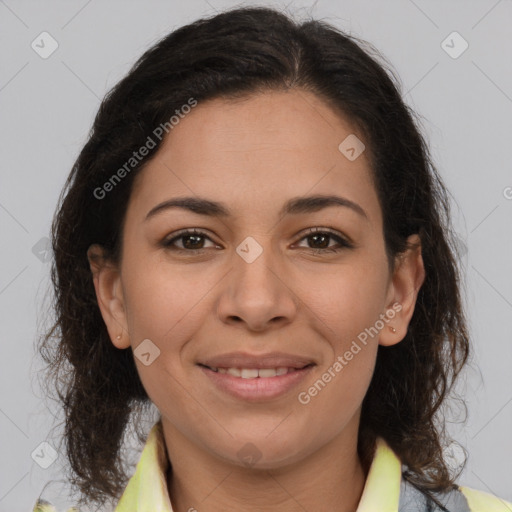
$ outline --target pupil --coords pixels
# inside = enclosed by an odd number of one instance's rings
[[[186,241],[190,239],[195,239],[197,243],[199,240],[200,242],[201,236],[195,235],[189,235],[185,237],[185,239]],[[190,248],[197,248],[193,245],[195,244],[192,244],[192,247],[190,247],[188,243],[186,242],[185,241],[184,246]]]
[[[324,235],[313,235],[313,239],[315,240],[319,237],[323,238],[325,242],[325,239],[329,238],[328,237]],[[321,247],[325,247],[329,244],[326,245],[325,243],[321,245],[323,246]]]
[[[200,235],[189,235],[185,237],[184,237],[186,241],[184,244],[185,247],[190,248],[196,248],[197,244],[200,243],[202,236]],[[315,241],[312,243],[318,243],[318,238],[322,238],[324,242],[321,245],[322,249],[323,248],[328,246],[328,242],[326,245],[326,241],[329,237],[325,235],[312,235],[311,238]],[[190,245],[190,243],[187,243],[191,240],[195,240],[195,244],[193,241]]]

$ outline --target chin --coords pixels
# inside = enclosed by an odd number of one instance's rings
[[[281,438],[270,441],[268,437],[262,436],[251,439],[244,435],[244,440],[231,440],[230,445],[225,447],[225,452],[221,447],[217,447],[214,452],[227,463],[253,470],[271,470],[285,467],[296,463],[306,456],[303,451],[304,445],[304,440],[295,442],[291,442],[290,437],[287,436],[288,443],[284,443]]]

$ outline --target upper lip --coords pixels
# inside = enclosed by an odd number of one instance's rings
[[[312,358],[279,352],[274,352],[262,354],[256,354],[252,355],[244,352],[232,352],[211,357],[198,361],[199,364],[213,368],[259,368],[257,369],[285,367],[301,369],[311,364],[316,364]]]

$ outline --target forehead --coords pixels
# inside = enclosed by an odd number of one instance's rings
[[[139,174],[134,183],[133,206],[147,209],[159,202],[178,196],[201,196],[232,205],[234,214],[249,209],[253,212],[264,209],[279,211],[287,198],[305,195],[338,193],[360,203],[364,202],[370,211],[378,203],[372,180],[369,160],[364,151],[355,160],[350,160],[338,147],[349,137],[356,137],[364,143],[363,137],[352,123],[332,110],[324,101],[311,92],[300,90],[259,93],[237,100],[218,98],[201,102],[175,124],[163,141],[156,155]]]

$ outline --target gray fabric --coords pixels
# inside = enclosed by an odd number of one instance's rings
[[[411,484],[402,478],[400,489],[399,506],[399,512],[471,512],[469,506],[465,497],[460,490],[456,489],[443,493],[432,493],[433,497],[443,506],[437,504]]]

